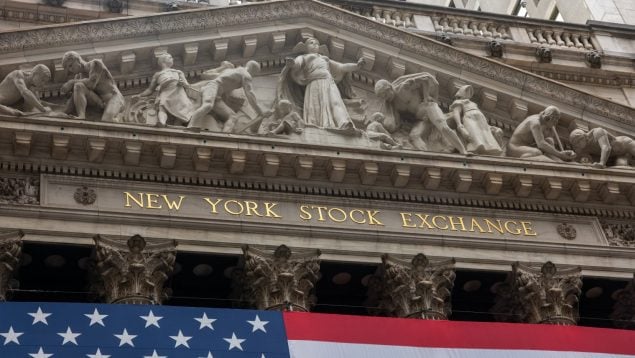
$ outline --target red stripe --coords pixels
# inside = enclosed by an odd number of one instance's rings
[[[301,340],[425,347],[488,349],[521,349],[622,354],[635,354],[635,331],[568,326],[445,321],[434,321],[377,317],[353,316],[290,312],[284,314],[284,318],[288,340]]]

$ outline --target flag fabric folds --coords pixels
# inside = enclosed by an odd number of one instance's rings
[[[7,302],[0,304],[0,358],[234,358],[394,358],[427,358],[431,357],[466,358],[523,358],[546,357],[580,358],[601,357],[635,357],[635,331],[564,326],[443,321],[429,321],[406,319],[305,313],[161,306]]]

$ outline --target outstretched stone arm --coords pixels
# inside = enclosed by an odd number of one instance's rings
[[[247,99],[247,100],[253,109],[257,112],[258,116],[262,116],[266,113],[261,108],[257,101],[252,85],[252,81],[250,77],[245,77],[243,81],[243,87],[245,95]]]
[[[156,72],[155,74],[152,78],[151,82],[147,89],[146,89],[137,95],[140,97],[146,97],[151,95],[155,90],[158,84],[157,78],[158,76]]]

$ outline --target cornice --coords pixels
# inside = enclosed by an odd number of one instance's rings
[[[0,124],[2,133],[0,171],[28,174],[59,174],[90,178],[108,178],[124,180],[285,193],[366,199],[467,207],[588,215],[617,219],[634,219],[635,181],[632,169],[594,169],[584,165],[537,162],[505,157],[474,156],[414,151],[388,151],[377,149],[292,142],[282,138],[245,136],[213,132],[189,133],[176,129],[161,129],[123,124],[66,120],[4,117]]]

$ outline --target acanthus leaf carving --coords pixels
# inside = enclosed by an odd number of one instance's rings
[[[436,320],[441,319],[448,319],[451,313],[451,304],[450,299],[455,277],[454,267],[455,259],[430,261],[425,255],[420,253],[415,256],[409,261],[397,258],[386,254],[382,256],[382,264],[373,278],[369,281],[369,293],[370,303],[377,305],[380,311],[391,316]]]
[[[176,241],[164,241],[147,243],[143,237],[135,235],[127,240],[111,239],[98,235],[94,237],[95,245],[94,258],[96,262],[95,266],[96,276],[93,283],[94,289],[108,303],[139,304],[160,304],[169,296],[170,290],[164,287],[167,280],[174,268],[176,252]]]
[[[517,263],[512,265],[512,271],[504,282],[497,287],[497,299],[492,311],[498,320],[503,321],[565,325],[576,325],[579,318],[578,307],[578,297],[581,292],[582,281],[580,275],[581,271],[580,267],[557,269],[555,264],[548,262],[538,268]]]
[[[285,245],[281,245],[272,253],[245,245],[243,249],[244,265],[241,275],[236,277],[234,281],[239,280],[238,286],[242,294],[243,300],[248,302],[256,309],[296,311],[309,311],[314,304],[316,299],[313,293],[315,284],[320,279],[320,251],[316,250],[294,253]]]
[[[2,233],[0,236],[0,301],[6,301],[7,296],[7,292],[9,288],[12,275],[19,267],[22,250],[22,238],[24,234],[20,231]]]

